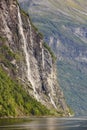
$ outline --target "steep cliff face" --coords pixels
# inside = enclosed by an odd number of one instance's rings
[[[19,0],[21,7],[27,11],[28,12],[29,10],[29,13],[34,23],[44,35],[45,36],[45,40],[52,48],[56,54],[58,59],[57,64],[58,62],[58,78],[60,85],[64,91],[64,94],[67,100],[67,102],[75,112],[76,114],[85,115],[86,112],[87,114],[87,92],[86,94],[87,86],[87,7],[87,2],[84,0],[35,0]]]
[[[17,79],[22,84],[29,95],[33,97],[38,101],[40,102],[48,108],[52,109],[53,108],[57,110],[58,112],[62,112],[64,114],[68,114],[68,108],[65,102],[63,94],[57,82],[56,66],[54,62],[52,55],[53,54],[49,52],[49,50],[44,44],[42,36],[33,25],[28,15],[22,10],[20,8],[18,5],[16,0],[1,0],[0,3],[0,13],[1,11],[0,18],[0,44],[1,52],[4,56],[0,58],[0,65],[8,74],[10,76],[14,79]],[[7,52],[8,49],[8,54]]]

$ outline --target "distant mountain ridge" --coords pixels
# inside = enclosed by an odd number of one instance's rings
[[[45,40],[52,48],[56,54],[58,59],[58,64],[57,62],[58,68],[58,79],[60,83],[60,85],[64,91],[68,103],[73,109],[77,115],[85,115],[85,113],[87,113],[87,67],[87,4],[86,0],[41,0],[43,1],[38,0],[34,0],[28,1],[30,0],[23,1],[19,0],[20,2],[21,7],[25,9],[27,11],[29,11],[31,17],[34,23],[39,29],[40,31],[44,33],[45,39]]]

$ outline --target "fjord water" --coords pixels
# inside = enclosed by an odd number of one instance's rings
[[[78,118],[32,118],[16,119],[0,119],[0,130],[87,130],[87,117],[80,117]]]

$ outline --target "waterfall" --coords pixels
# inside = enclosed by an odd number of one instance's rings
[[[23,27],[22,23],[23,25],[22,21],[20,11],[18,6],[18,14],[19,26],[19,30],[22,37],[22,41],[24,46],[23,45],[23,49],[25,54],[26,63],[27,67],[27,75],[28,81],[30,81],[32,85],[34,92],[36,99],[37,97],[37,93],[35,87],[34,81],[31,75],[32,75],[30,65],[29,52],[28,54],[27,46],[28,44],[23,31]]]
[[[49,92],[49,96],[52,104],[57,111],[57,108],[54,101],[53,100]]]
[[[29,53],[27,48],[28,44],[26,38],[24,34],[23,27],[23,25],[20,12],[19,7],[18,8],[18,15],[19,25],[18,23],[20,33],[22,38],[23,45],[23,49],[25,54],[26,63],[27,67],[27,77],[28,81],[30,81],[32,85],[34,91],[34,95],[37,100],[38,100],[39,102],[40,98],[36,90],[35,86],[35,82],[32,76],[32,74],[30,64],[30,58]],[[29,19],[28,22],[30,29],[30,42],[33,48],[33,42],[32,31]],[[53,106],[55,107],[56,110],[57,108],[54,101],[53,100],[51,96],[51,94],[49,94],[49,97]],[[44,50],[42,47],[42,63],[44,69]],[[52,81],[51,82],[50,80],[51,86],[51,90],[52,92],[51,92],[53,96],[53,94]],[[51,76],[51,80],[52,80],[52,75]]]
[[[33,46],[33,39],[31,26],[29,19],[28,18],[28,22],[30,29],[30,41],[32,48]]]
[[[54,38],[51,36],[50,38],[49,45],[52,46],[54,42]]]
[[[42,64],[44,70],[44,49],[42,47]]]
[[[53,70],[53,66],[51,72],[51,73],[48,79],[48,82],[51,88],[51,94],[49,92],[49,97],[52,104],[57,111],[57,107],[52,97],[54,95],[55,95],[53,85],[53,77],[54,73]],[[52,96],[50,95],[52,94]]]

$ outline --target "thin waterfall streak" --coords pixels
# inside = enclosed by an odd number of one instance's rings
[[[22,23],[23,25],[21,18],[21,16],[20,11],[18,6],[18,14],[19,26],[19,30],[22,37],[22,38],[24,45],[23,47],[26,59],[27,69],[27,75],[28,81],[30,81],[33,87],[34,92],[35,94],[36,90],[35,88],[32,80],[30,67],[29,56],[27,48],[28,43],[27,42],[23,31],[23,27]]]
[[[57,107],[50,94],[49,92],[49,96],[52,104],[57,111]]]
[[[28,71],[27,72],[28,77],[27,77],[29,81],[30,77],[29,74],[30,74],[29,70],[30,72],[30,65],[28,61],[29,61],[27,50],[27,45],[26,47],[27,42],[24,35],[22,23],[20,12],[18,7],[18,12],[19,24],[19,29],[22,36],[23,41],[24,45],[24,47],[23,48],[25,53],[27,66]]]
[[[53,84],[52,80],[53,82],[53,68],[52,66],[51,78],[51,87],[52,95],[54,95]]]
[[[30,29],[30,41],[32,48],[33,46],[33,41],[32,30],[31,25],[29,20],[28,18],[28,22]]]
[[[52,67],[51,79],[51,90],[53,96],[54,94],[53,85],[53,81],[52,83],[53,79],[52,81],[53,75],[53,69]],[[56,110],[57,108],[57,107],[54,101],[51,96],[50,94],[50,96],[51,102],[55,108]]]
[[[42,47],[42,65],[44,70],[44,63],[45,65],[44,60],[44,49]]]

